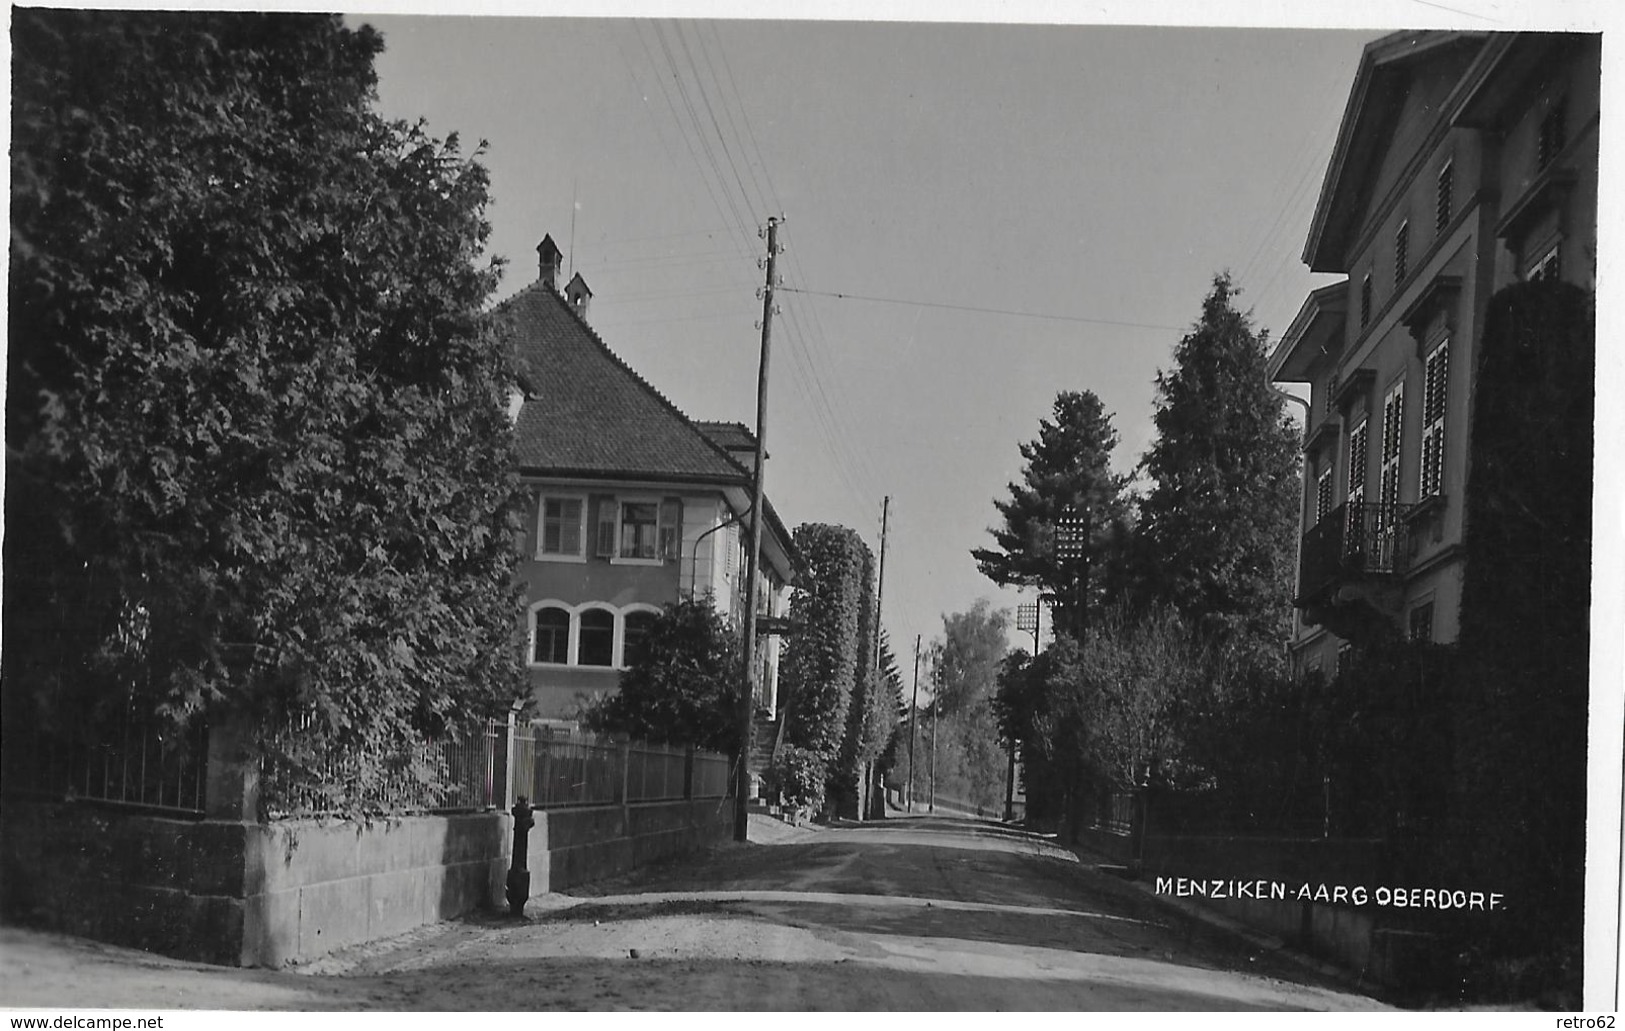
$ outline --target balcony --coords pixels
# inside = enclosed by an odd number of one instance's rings
[[[1296,604],[1304,610],[1304,621],[1309,624],[1323,624],[1343,638],[1353,638],[1374,615],[1393,620],[1398,617],[1398,587],[1409,559],[1408,523],[1406,517],[1413,505],[1399,504],[1357,503],[1343,505],[1331,511],[1302,537],[1300,591]]]

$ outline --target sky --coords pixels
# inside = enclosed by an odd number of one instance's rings
[[[594,292],[588,318],[608,345],[692,419],[754,422],[765,244],[757,233],[771,215],[783,217],[766,427],[768,495],[788,525],[819,521],[853,527],[879,554],[883,499],[889,497],[882,618],[907,679],[916,637],[940,637],[943,614],[968,610],[980,597],[1010,611],[1032,593],[1000,588],[979,573],[969,551],[990,545],[998,499],[1021,474],[1020,443],[1034,439],[1059,390],[1095,391],[1120,434],[1114,466],[1130,474],[1153,439],[1154,380],[1195,320],[1216,272],[1231,271],[1259,328],[1278,338],[1311,289],[1334,280],[1306,272],[1300,255],[1362,47],[1399,22],[1335,30],[1091,25],[360,15],[385,34],[378,95],[382,111],[476,146],[491,176],[490,251],[508,261],[499,300],[536,281],[535,244],[550,233]],[[1431,25],[1449,9],[1421,4],[1398,8]],[[1032,648],[1031,638],[1012,629],[1010,643]]]

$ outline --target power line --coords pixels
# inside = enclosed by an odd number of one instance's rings
[[[1139,328],[1183,332],[1190,327],[1143,323],[1078,316],[981,307],[837,292],[819,291],[789,286],[780,286],[781,291],[848,300],[854,300],[981,313],[1057,321],[1074,322],[1130,328]]]

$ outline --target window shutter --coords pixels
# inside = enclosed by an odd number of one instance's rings
[[[1439,174],[1437,182],[1436,207],[1436,230],[1442,232],[1449,223],[1453,212],[1453,163],[1447,163]]]
[[[1437,347],[1427,360],[1423,405],[1423,448],[1420,484],[1420,495],[1425,498],[1442,492],[1442,479],[1449,358],[1448,342]]]
[[[1346,494],[1348,503],[1362,503],[1366,477],[1368,426],[1368,421],[1363,419],[1351,435],[1349,446],[1349,463]]]
[[[603,497],[598,499],[598,515],[596,541],[596,556],[604,558],[613,558],[616,552],[617,504],[613,497]]]

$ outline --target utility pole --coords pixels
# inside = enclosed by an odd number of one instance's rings
[[[883,671],[881,667],[881,619],[889,509],[889,495],[883,499],[883,510],[879,559],[877,576],[875,617],[873,635],[874,669],[875,673],[873,686],[877,702],[883,701]],[[862,773],[863,783],[860,791],[859,808],[859,820],[867,818],[872,792],[874,762],[865,763]],[[880,816],[884,817],[884,804],[882,800]]]
[[[930,757],[928,812],[934,813],[935,779],[935,747],[937,735],[937,725],[938,691],[934,689],[931,704],[931,724]]]
[[[783,219],[769,216],[766,232],[767,249],[758,383],[750,538],[747,560],[745,635],[742,648],[744,669],[738,715],[739,755],[735,773],[734,839],[744,843],[748,838],[748,818],[747,799],[750,781],[748,766],[754,727],[754,702],[757,674],[755,661],[759,596],[759,567],[765,507],[764,492],[765,438],[773,296],[776,283],[777,229]]]
[[[915,742],[917,734],[918,710],[918,691],[921,635],[917,634],[914,653],[913,698],[910,713],[909,768],[907,811],[913,812],[915,774]]]

